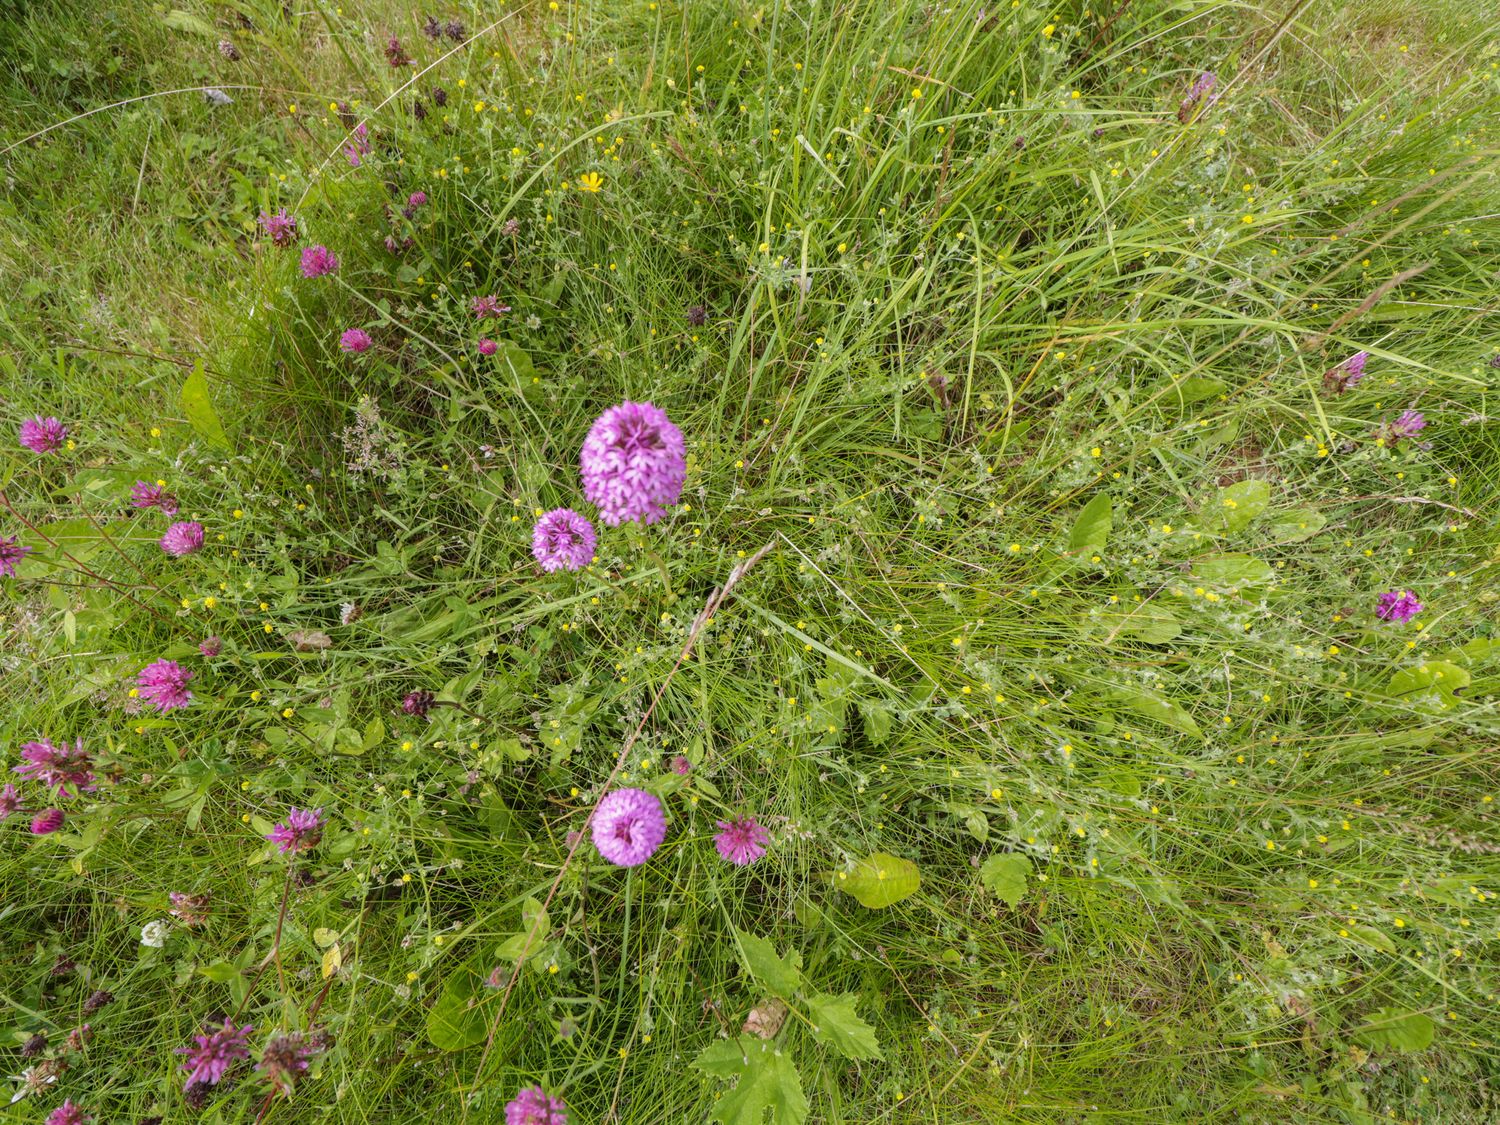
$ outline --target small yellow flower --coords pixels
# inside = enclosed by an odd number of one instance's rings
[[[1056,29],[1056,24],[1049,24],[1044,27],[1041,34],[1046,38],[1051,38]]]
[[[603,177],[598,172],[588,172],[580,176],[578,180],[578,186],[581,190],[593,193],[602,191]]]

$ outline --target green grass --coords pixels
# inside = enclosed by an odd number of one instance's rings
[[[799,1071],[811,1122],[1487,1121],[1496,1117],[1496,562],[1500,562],[1496,146],[1500,46],[1478,8],[1141,2],[1102,14],[1079,5],[576,3],[461,15],[473,41],[431,44],[399,5],[243,2],[100,14],[84,3],[0,14],[0,270],[0,420],[62,416],[75,448],[5,453],[0,529],[37,549],[1,587],[0,764],[37,736],[84,738],[102,778],[52,837],[27,833],[43,789],[21,781],[27,812],[0,823],[0,1043],[9,1076],[49,1058],[68,1068],[0,1119],[37,1123],[66,1095],[107,1121],[496,1121],[519,1086],[540,1084],[566,1098],[572,1122],[735,1121],[728,1043],[773,988],[745,971],[758,937],[800,955],[801,981],[775,1048]],[[684,503],[652,529],[606,529],[588,572],[543,577],[528,554],[535,511],[582,504],[576,456],[593,417],[625,397],[663,405],[689,439]],[[174,1054],[210,1015],[237,1012],[257,1033],[323,1027],[336,1039],[288,1101],[250,1070],[191,1111]],[[672,825],[662,851],[629,874],[570,844],[629,745],[615,781],[665,792]],[[131,483],[161,478],[209,531],[206,551],[171,561],[154,544],[166,520],[127,508]],[[259,210],[284,206],[342,265],[313,281],[254,228]],[[138,669],[164,655],[195,670],[193,706],[159,719],[128,697]],[[921,888],[892,906],[867,910],[844,890],[873,851],[915,862]],[[331,821],[318,850],[291,866],[260,839],[290,806],[325,808]],[[507,990],[482,987],[531,900],[549,899],[543,944]],[[774,832],[767,858],[733,870],[712,849],[715,820],[749,811]],[[808,1005],[850,993],[881,1054],[820,1042]],[[141,945],[172,891],[211,895],[208,923]],[[1013,904],[986,887],[980,865],[1003,853],[1026,858],[1026,886]],[[369,120],[374,151],[352,169],[334,102]],[[1410,588],[1426,607],[1413,625],[1379,623],[1376,598]],[[738,563],[771,546],[698,635],[696,616]],[[1372,353],[1363,383],[1334,396],[1323,373],[1360,349]],[[1218,74],[1217,99],[1181,124],[1177,107],[1202,69]],[[1413,407],[1429,422],[1419,439],[1377,440],[1387,421]],[[513,311],[477,326],[468,301],[487,293]],[[413,689],[441,693],[427,720],[400,709]],[[380,456],[358,470],[357,408]],[[346,327],[376,338],[362,357],[338,351]],[[386,65],[393,32],[418,67]],[[63,1042],[87,1018],[87,1051]]]

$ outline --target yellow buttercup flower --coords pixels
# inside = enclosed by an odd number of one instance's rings
[[[580,176],[578,180],[578,187],[582,190],[592,193],[596,193],[602,190],[603,182],[602,176],[596,172],[588,172]]]

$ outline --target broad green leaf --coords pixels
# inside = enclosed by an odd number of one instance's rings
[[[802,958],[800,951],[794,948],[783,958],[777,955],[773,944],[768,940],[737,929],[736,934],[745,968],[759,982],[773,993],[784,998],[792,997],[800,986]]]
[[[1080,554],[1099,553],[1106,546],[1112,527],[1112,499],[1107,493],[1099,493],[1094,496],[1078,515],[1069,537],[1069,547],[1071,551]]]
[[[892,725],[892,714],[890,708],[883,704],[874,702],[862,702],[859,707],[864,719],[864,732],[874,746],[883,746],[889,737]]]
[[[1392,1007],[1384,1007],[1371,1014],[1366,1024],[1354,1032],[1354,1040],[1374,1050],[1387,1049],[1405,1052],[1423,1051],[1431,1045],[1435,1037],[1436,1025],[1427,1014]]]
[[[1388,935],[1381,931],[1370,927],[1350,926],[1345,929],[1349,936],[1383,952],[1393,955],[1396,951],[1395,943]]]
[[[1438,659],[1461,666],[1474,666],[1483,662],[1500,649],[1500,640],[1488,638],[1476,638],[1459,647],[1443,653]]]
[[[877,850],[859,861],[852,872],[840,874],[836,881],[838,887],[854,896],[867,909],[878,909],[890,906],[914,893],[920,887],[920,876],[916,863]]]
[[[551,929],[549,914],[535,897],[527,897],[522,906],[522,931],[504,942],[497,953],[501,959],[517,962],[523,955],[529,958],[534,957],[542,947]]]
[[[180,9],[171,9],[162,15],[162,21],[170,29],[211,38],[219,38],[214,26],[196,15]]]
[[[1108,697],[1143,717],[1154,720],[1201,740],[1204,735],[1192,717],[1182,706],[1142,688],[1130,687],[1115,687],[1107,691]]]
[[[1214,397],[1227,389],[1227,383],[1215,377],[1191,376],[1176,383],[1163,396],[1166,401],[1170,401],[1175,394],[1182,404],[1188,404]]]
[[[1281,542],[1302,542],[1312,537],[1328,523],[1327,518],[1317,510],[1309,508],[1299,508],[1277,513],[1273,518],[1269,526],[1269,533],[1274,540]]]
[[[1153,600],[1124,610],[1114,607],[1086,614],[1081,622],[1088,639],[1109,645],[1123,639],[1133,639],[1153,644],[1167,643],[1182,633],[1181,622],[1170,609]]]
[[[1206,527],[1222,533],[1232,534],[1244,529],[1265,512],[1269,505],[1271,496],[1270,485],[1262,480],[1244,480],[1220,489],[1216,496],[1205,505],[1203,520]]]
[[[338,930],[322,927],[314,928],[313,935],[314,942],[319,948],[326,949],[338,941],[340,934]]]
[[[1194,563],[1193,574],[1202,582],[1236,592],[1241,588],[1268,585],[1274,580],[1274,573],[1269,565],[1262,560],[1248,555],[1235,553],[1206,558]]]
[[[809,1115],[809,1106],[802,1088],[801,1077],[791,1059],[772,1042],[767,1042],[748,1034],[742,1034],[735,1040],[720,1040],[709,1045],[696,1059],[694,1065],[708,1075],[737,1081],[713,1105],[708,1119],[727,1125],[765,1125],[765,1114],[770,1111],[769,1125],[801,1125]]]
[[[1017,906],[1025,894],[1028,876],[1032,869],[1031,860],[1021,853],[1004,853],[991,856],[982,865],[980,871],[982,883],[1013,908]]]
[[[364,728],[361,745],[363,749],[367,751],[376,747],[384,740],[386,733],[385,725],[382,718],[378,716],[369,721]]]
[[[1398,670],[1390,679],[1387,690],[1389,695],[1403,703],[1427,711],[1447,711],[1459,702],[1453,692],[1468,686],[1471,681],[1470,673],[1458,665],[1444,661],[1428,661],[1419,665]]]
[[[426,1019],[426,1033],[433,1044],[443,1051],[461,1050],[483,1041],[488,1033],[487,1019],[481,1008],[483,978],[471,964],[465,964],[446,980],[438,1000],[428,1012]]]
[[[209,386],[204,370],[203,363],[199,360],[181,388],[179,399],[180,406],[193,429],[209,443],[223,449],[230,449],[230,443],[212,403]]]
[[[814,1039],[828,1045],[846,1058],[854,1060],[880,1058],[881,1053],[873,1027],[860,1018],[856,1011],[857,996],[852,992],[838,995],[815,993],[807,998]]]

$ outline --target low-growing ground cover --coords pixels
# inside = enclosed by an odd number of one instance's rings
[[[1490,394],[1500,380],[1496,152],[1500,44],[1477,10],[1149,3],[1121,5],[562,3],[496,7],[184,2],[179,8],[71,5],[0,14],[4,272],[0,489],[4,712],[0,719],[0,1016],[13,1120],[631,1122],[1484,1121],[1496,1118],[1497,458]]]

